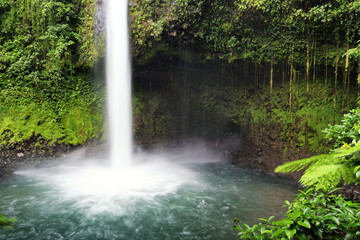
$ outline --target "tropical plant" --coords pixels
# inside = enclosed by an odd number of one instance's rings
[[[350,184],[359,180],[360,174],[360,113],[360,109],[352,109],[349,114],[345,114],[341,124],[330,126],[324,130],[327,138],[331,140],[334,139],[336,140],[335,146],[343,145],[335,149],[328,154],[323,154],[304,159],[286,163],[276,168],[274,172],[282,173],[298,171],[306,169],[300,180],[303,185],[314,186],[319,186],[326,185],[337,186],[342,183],[345,184]]]
[[[251,227],[249,225],[242,223],[236,218],[234,227],[241,232],[239,232],[240,239],[297,239],[301,240],[310,239],[358,239],[360,236],[360,204],[345,199],[340,195],[334,194],[339,188],[329,187],[331,188],[324,187],[317,189],[310,187],[297,194],[295,200],[290,204],[287,200],[285,206],[289,209],[284,219],[276,221],[272,220],[274,217],[267,219],[260,219],[262,222]]]
[[[342,189],[335,187],[341,184],[345,184],[359,183],[360,175],[360,142],[358,141],[359,133],[359,109],[354,109],[344,116],[341,124],[333,126],[329,126],[325,131],[329,139],[335,138],[337,146],[342,142],[342,146],[332,151],[328,154],[324,154],[283,164],[275,169],[275,172],[291,172],[305,170],[299,182],[308,187],[296,195],[295,200],[291,204],[287,200],[286,205],[289,209],[284,219],[277,221],[272,221],[273,217],[266,219],[260,219],[262,222],[251,227],[235,219],[235,228],[239,230],[239,235],[241,239],[359,239],[360,235],[360,203],[345,199],[341,194],[334,194]]]
[[[338,124],[331,126],[330,124],[327,129],[323,130],[326,135],[325,137],[330,140],[335,140],[335,147],[340,147],[343,143],[349,144],[360,141],[360,109],[358,108],[356,109],[350,110],[349,114],[345,114],[342,120],[342,124]]]
[[[18,143],[33,136],[40,136],[45,139],[44,144],[60,143],[77,145],[99,136],[102,130],[102,112],[103,86],[96,82],[88,70],[103,56],[99,36],[93,34],[96,23],[95,19],[96,1],[92,0],[77,1],[41,0],[32,0],[16,1],[0,0],[0,120],[0,144],[7,146]]]
[[[347,144],[340,148],[335,149],[332,153],[319,155],[308,158],[286,163],[276,168],[274,172],[282,173],[298,171],[306,169],[304,173],[300,179],[300,183],[307,186],[316,186],[320,187],[323,185],[337,186],[341,183],[346,184],[350,184],[356,181],[360,175],[360,142],[353,147]]]
[[[4,229],[11,229],[13,228],[12,224],[16,222],[18,220],[14,218],[7,218],[4,216],[0,214],[0,227]]]

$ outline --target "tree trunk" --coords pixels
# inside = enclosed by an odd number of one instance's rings
[[[308,144],[308,108],[309,92],[309,88],[310,70],[310,46],[309,39],[307,39],[307,43],[306,58],[306,111],[305,128],[305,146],[309,145]]]
[[[285,75],[286,67],[285,63],[283,64],[282,65],[282,86],[284,86],[285,80]]]
[[[263,85],[264,89],[266,86],[266,79],[268,67],[268,66],[265,62],[263,69]]]
[[[350,75],[349,71],[350,61],[348,50],[349,52],[350,38],[350,32],[351,18],[352,17],[348,16],[348,23],[346,35],[346,50],[345,59],[344,76],[345,84],[344,89],[344,93],[342,105],[342,108],[344,108],[345,102],[348,102],[349,95],[348,97],[350,82]]]
[[[336,50],[335,67],[335,72],[334,92],[334,97],[333,114],[333,124],[335,124],[336,109],[337,101],[337,91],[338,73],[339,55],[339,40],[338,31],[337,34],[337,39]]]
[[[247,82],[246,84],[247,78],[247,64],[248,63],[244,62],[243,71],[244,80],[243,78],[244,82],[244,90],[245,100],[247,97]]]
[[[172,56],[170,56],[170,81],[174,80],[173,79],[173,67]]]
[[[221,99],[223,99],[224,92],[223,89],[225,84],[224,83],[224,64],[225,63],[221,62],[221,81],[220,85],[221,89],[220,88]],[[220,101],[221,103],[223,102],[221,101]]]
[[[344,89],[342,103],[342,109],[343,109],[347,100],[348,96],[348,91],[350,82],[349,81],[349,67],[350,61],[348,52],[349,48],[349,39],[347,39],[346,52],[345,56],[344,69]]]
[[[271,59],[270,68],[270,105],[271,103],[272,94],[273,84],[273,80],[274,64],[274,60],[272,55]]]
[[[325,87],[327,87],[328,75],[328,48],[326,48],[325,63]]]
[[[255,86],[256,84],[255,89],[256,92],[257,94],[257,90],[259,86],[259,76],[258,69],[258,65],[259,64],[255,63]]]
[[[238,73],[238,60],[235,60],[235,76],[236,76],[235,80],[237,80]],[[235,83],[235,87],[237,85],[237,81]],[[240,84],[239,82],[239,86],[240,88]]]
[[[314,53],[313,60],[313,83],[317,82],[316,81],[316,52],[317,42],[315,39],[314,44],[314,50],[313,55]]]
[[[234,87],[234,79],[233,66],[233,62],[231,62],[230,65],[230,72],[231,84],[231,88],[233,91]]]

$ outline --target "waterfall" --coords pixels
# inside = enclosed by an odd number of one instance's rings
[[[131,73],[129,43],[128,10],[128,0],[107,0],[106,19],[107,38],[106,45],[107,54],[106,61],[107,95],[107,103],[108,119],[109,129],[108,127],[110,150],[110,156],[112,167],[117,168],[123,168],[129,166],[131,162],[133,148],[132,143],[132,127],[131,88]]]

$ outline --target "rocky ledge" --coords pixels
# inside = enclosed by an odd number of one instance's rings
[[[77,146],[63,144],[56,141],[50,144],[49,142],[43,139],[41,135],[32,135],[29,139],[19,142],[15,142],[15,141],[8,145],[0,145],[0,179],[6,176],[10,175],[17,169],[26,167],[29,168],[33,168],[46,165],[53,161],[56,158],[62,157],[64,156],[76,148]]]

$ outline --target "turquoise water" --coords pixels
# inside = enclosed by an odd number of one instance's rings
[[[237,232],[233,227],[233,217],[250,224],[258,223],[257,218],[267,218],[273,215],[280,217],[287,211],[283,206],[285,200],[291,200],[296,191],[295,187],[275,177],[250,170],[244,169],[218,161],[176,161],[172,158],[170,162],[163,156],[161,161],[154,161],[154,157],[135,167],[119,173],[112,172],[105,166],[95,163],[90,167],[82,163],[51,168],[25,171],[19,172],[0,183],[0,213],[8,217],[18,218],[13,230],[0,230],[0,239],[143,239],[236,239]]]

